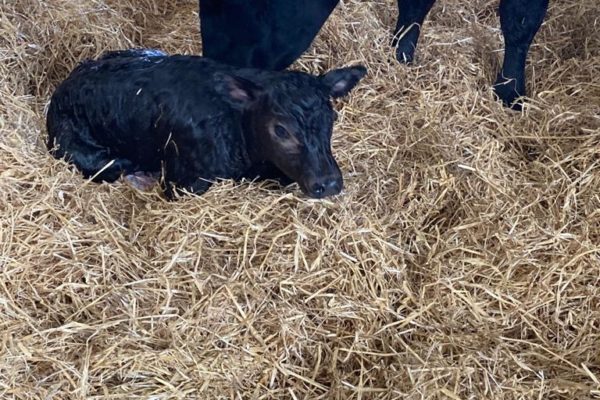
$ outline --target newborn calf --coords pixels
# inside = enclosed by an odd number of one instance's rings
[[[336,69],[319,76],[293,71],[276,72],[230,67],[199,56],[167,55],[157,50],[137,49],[105,53],[99,60],[87,61],[78,66],[53,94],[47,117],[48,147],[55,157],[67,159],[94,181],[113,181],[123,174],[130,180],[135,181],[146,175],[162,175],[161,183],[167,197],[172,198],[175,191],[182,188],[197,194],[204,193],[215,179],[263,178],[297,182],[306,195],[317,198],[338,194],[343,186],[342,175],[331,152],[330,141],[335,114],[330,100],[348,94],[367,72],[363,65]]]

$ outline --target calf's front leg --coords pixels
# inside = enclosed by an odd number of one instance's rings
[[[198,160],[195,159],[195,152],[188,148],[182,147],[185,151],[181,152],[179,147],[174,141],[170,140],[165,147],[165,155],[163,160],[161,186],[167,199],[172,201],[175,197],[175,193],[180,195],[184,194],[183,190],[199,195],[205,193],[213,183],[204,176],[203,172],[197,168]]]

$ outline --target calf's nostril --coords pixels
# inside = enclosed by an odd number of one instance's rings
[[[316,183],[312,185],[311,190],[314,194],[319,196],[323,194],[325,192],[325,188],[323,184],[319,183]]]
[[[342,188],[341,181],[337,179],[332,179],[334,180],[330,180],[327,184],[328,193],[332,194],[336,194],[340,192]]]

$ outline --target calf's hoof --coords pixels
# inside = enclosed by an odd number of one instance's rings
[[[124,177],[125,181],[135,188],[141,191],[148,191],[157,184],[157,178],[154,174],[142,172],[136,172],[133,174],[127,175]]]

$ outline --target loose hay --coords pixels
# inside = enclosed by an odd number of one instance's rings
[[[414,67],[394,64],[388,36],[395,17],[395,2],[347,0],[337,9],[308,53],[296,65],[312,73],[354,62],[365,62],[371,74],[349,98],[340,102],[333,147],[346,179],[345,195],[319,202],[303,198],[297,189],[271,190],[264,184],[222,182],[204,196],[166,203],[156,193],[140,193],[123,184],[88,184],[76,171],[45,153],[43,112],[53,88],[79,60],[121,47],[152,46],[172,52],[197,53],[200,48],[195,0],[18,0],[0,4],[0,397],[24,399],[244,398],[281,399],[575,399],[600,398],[600,24],[596,0],[555,1],[533,47],[528,67],[530,101],[522,114],[511,112],[492,99],[490,85],[499,67],[502,44],[493,1],[445,0],[435,7],[426,25]]]

